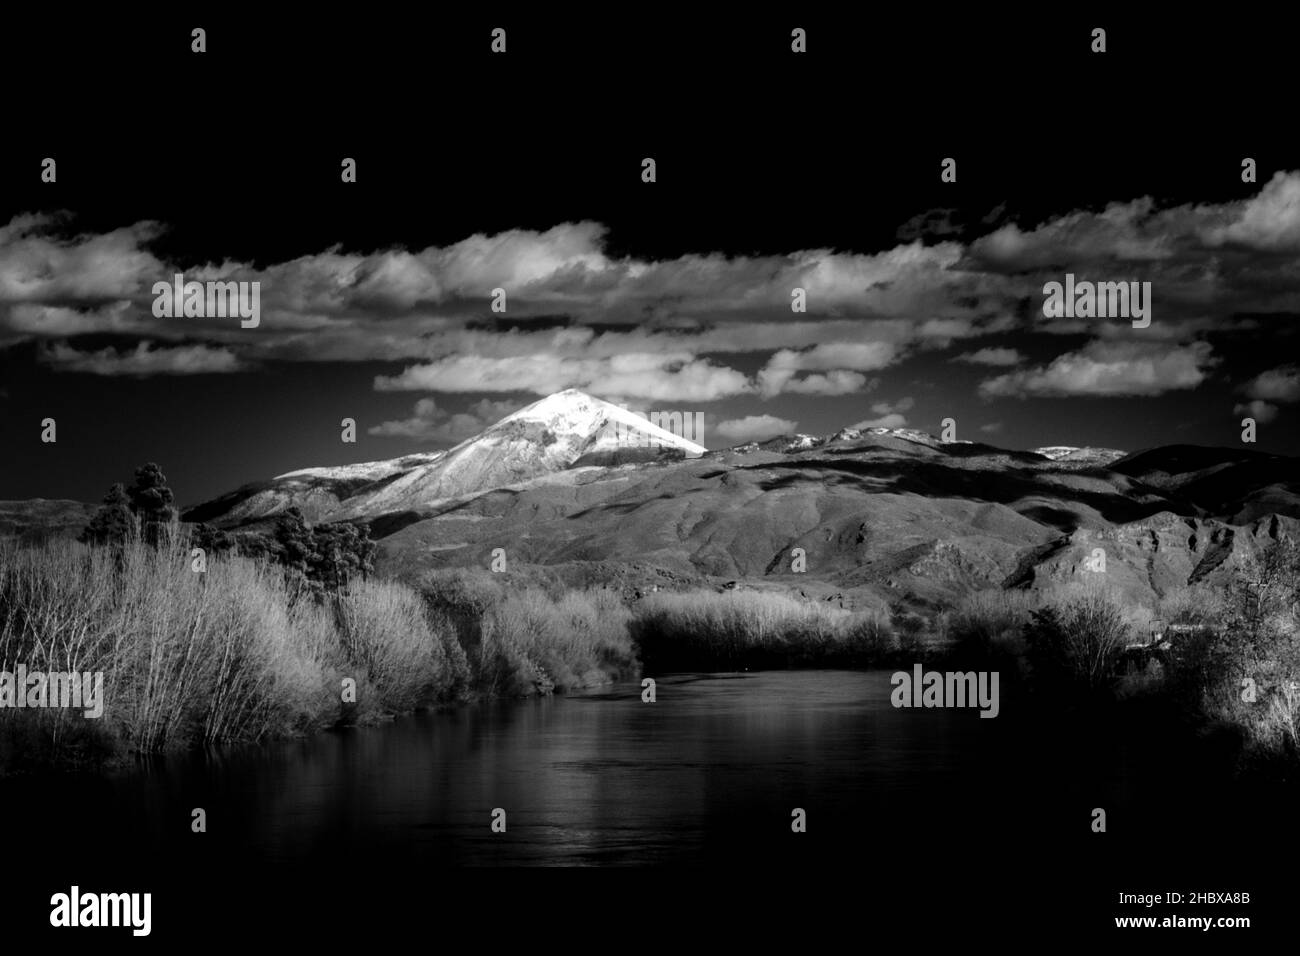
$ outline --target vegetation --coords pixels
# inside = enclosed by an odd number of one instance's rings
[[[277,515],[271,535],[248,535],[239,540],[238,549],[245,555],[272,559],[307,581],[310,586],[324,590],[337,590],[345,587],[356,578],[367,579],[372,571],[377,545],[370,539],[367,525],[344,522],[313,526],[309,525],[298,507],[293,507]]]
[[[885,614],[872,611],[854,612],[773,592],[695,590],[682,592],[655,592],[637,603],[632,629],[645,664],[656,669],[733,669],[797,665],[860,665],[883,662],[915,653],[896,634]]]
[[[1098,708],[1156,708],[1188,727],[1225,729],[1237,741],[1242,764],[1300,777],[1300,543],[1283,537],[1237,568],[1227,588],[1187,587],[1165,593],[1156,608],[1128,607],[1100,582],[1031,592],[994,590],[975,593],[928,625],[912,614],[892,618],[882,610],[852,611],[774,591],[704,589],[644,592],[565,580],[546,569],[430,572],[409,584],[371,580],[376,547],[363,524],[310,525],[296,508],[277,516],[268,532],[254,536],[177,523],[173,496],[157,464],[139,468],[131,485],[114,484],[76,544],[0,542],[0,670],[104,673],[104,718],[92,721],[63,708],[0,708],[0,767],[99,761],[111,753],[264,738],[390,715],[475,695],[516,696],[568,690],[637,675],[643,662],[651,672],[801,666],[910,665],[921,658],[920,632],[936,623],[952,663],[997,669],[1045,707],[1091,714]],[[1157,619],[1164,622],[1165,642],[1146,647]],[[204,549],[206,564],[194,562],[193,548]]]
[[[615,592],[596,590],[551,596],[536,587],[509,591],[503,582],[478,584],[477,641],[465,647],[445,602],[397,582],[373,581],[350,572],[364,565],[320,560],[320,542],[356,541],[348,534],[305,537],[294,517],[281,525],[289,531],[284,555],[252,557],[230,550],[211,554],[200,572],[191,555],[199,532],[173,523],[146,536],[134,514],[126,535],[107,546],[54,542],[34,547],[0,539],[0,670],[103,674],[103,717],[94,720],[68,708],[0,708],[0,772],[50,765],[98,764],[123,754],[304,733],[334,725],[364,722],[477,694],[516,696],[570,689],[635,674],[638,666],[628,628],[629,613]],[[447,595],[464,602],[467,589]]]
[[[0,766],[101,760],[114,750],[158,751],[174,745],[255,740],[394,713],[454,697],[468,681],[468,665],[447,622],[428,616],[418,596],[399,585],[359,582],[323,602],[313,590],[271,564],[235,555],[213,558],[201,574],[192,569],[188,542],[174,523],[153,545],[134,535],[111,549],[75,544],[26,547],[0,542],[0,670],[13,672],[20,662],[31,672],[103,673],[104,714],[96,721],[62,708],[0,710]],[[356,681],[354,703],[342,691],[344,677]]]
[[[506,576],[458,569],[427,574],[418,585],[429,607],[452,622],[471,660],[475,691],[490,696],[517,696],[575,689],[636,675],[640,668],[630,631],[631,613],[616,591],[601,587],[567,590],[544,577],[531,574]]]
[[[129,488],[119,483],[113,485],[80,538],[83,542],[104,545],[116,545],[124,543],[137,530],[149,543],[156,543],[163,530],[175,520],[174,496],[160,467],[155,463],[147,463],[136,470],[134,482]]]
[[[1168,592],[1153,611],[1126,607],[1102,586],[1035,595],[1012,592],[983,592],[971,596],[946,621],[954,656],[1001,663],[1047,706],[1141,706],[1145,713],[1162,712],[1189,728],[1236,741],[1238,768],[1300,779],[1300,542],[1285,538],[1268,543],[1255,558],[1236,568],[1226,588],[1188,587]],[[1130,646],[1150,644],[1152,619],[1163,621],[1162,643],[1131,653]]]

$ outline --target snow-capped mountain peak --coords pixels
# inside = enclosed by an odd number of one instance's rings
[[[700,413],[654,412],[649,419],[630,410],[570,388],[523,407],[449,450],[349,465],[306,468],[280,475],[265,486],[246,488],[233,503],[227,501],[219,513],[229,523],[261,519],[297,503],[312,520],[336,520],[422,510],[440,501],[519,484],[574,467],[590,465],[608,466],[666,458],[695,458],[707,453],[704,446],[686,435],[702,435]]]

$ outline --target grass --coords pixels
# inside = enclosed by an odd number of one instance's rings
[[[943,621],[955,658],[1001,667],[1023,682],[1045,708],[1058,713],[1071,704],[1127,707],[1133,720],[1154,713],[1197,734],[1209,733],[1237,741],[1237,769],[1300,781],[1300,555],[1300,544],[1281,540],[1259,561],[1245,564],[1225,587],[1186,586],[1164,593],[1154,608],[1131,606],[1104,585],[1067,587],[1042,593],[987,591],[970,595]],[[1136,662],[1125,645],[1149,642],[1155,620],[1163,621],[1167,644]],[[1174,632],[1170,625],[1185,625],[1188,629]]]
[[[419,595],[396,584],[360,582],[322,602],[273,565],[240,557],[209,557],[205,573],[192,571],[187,543],[173,533],[156,548],[136,540],[111,550],[62,541],[31,548],[0,540],[0,670],[52,671],[103,674],[104,715],[95,721],[66,709],[0,709],[0,768],[101,761],[123,750],[155,752],[174,746],[257,740],[387,715],[448,698],[468,681],[468,663],[447,622],[427,614]],[[342,688],[347,677],[357,683],[355,703],[344,702]]]
[[[901,655],[906,649],[883,612],[855,612],[774,592],[693,590],[681,592],[654,592],[635,604],[633,631],[643,661],[650,669],[735,669],[798,665],[844,666],[876,663]]]
[[[49,765],[91,766],[129,752],[262,739],[384,717],[472,696],[528,696],[591,686],[649,671],[910,664],[922,658],[914,621],[877,610],[853,611],[775,591],[695,589],[651,592],[628,603],[619,589],[592,585],[577,589],[544,574],[495,574],[465,570],[432,572],[411,584],[363,579],[324,593],[263,559],[210,555],[205,573],[192,571],[188,542],[175,527],[157,547],[136,540],[112,549],[60,541],[33,545],[0,538],[0,669],[104,674],[104,717],[95,721],[71,710],[0,708],[0,772]],[[1241,739],[1243,758],[1300,777],[1300,632],[1297,585],[1300,551],[1280,551],[1223,590],[1194,586],[1167,593],[1155,608],[1128,606],[1101,582],[1034,593],[994,590],[972,593],[936,620],[952,663],[993,668],[1022,683],[1046,708],[1113,704],[1177,714],[1186,725],[1228,728]],[[1147,638],[1152,620],[1200,626],[1139,667],[1124,646]],[[1246,677],[1254,683],[1253,700],[1242,692]]]
[[[416,583],[430,608],[452,621],[470,658],[474,691],[489,696],[520,696],[592,686],[636,675],[641,667],[630,632],[631,614],[616,590],[595,586],[571,590],[536,575],[503,574],[461,569],[428,573]]]
[[[535,589],[509,593],[488,610],[483,620],[482,639],[478,649],[477,668],[484,691],[497,695],[513,695],[571,689],[603,683],[615,678],[634,675],[640,669],[629,632],[630,613],[615,593],[598,589],[569,593],[557,599]]]

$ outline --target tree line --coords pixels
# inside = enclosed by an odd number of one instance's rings
[[[270,528],[257,531],[230,532],[205,523],[185,524],[191,547],[202,548],[207,555],[221,554],[233,551],[246,556],[271,560],[317,589],[339,590],[358,577],[365,579],[372,573],[377,545],[370,537],[368,525],[346,522],[311,525],[296,505],[275,516]],[[108,547],[119,546],[134,536],[156,547],[167,533],[175,533],[180,527],[174,495],[160,466],[152,461],[136,469],[132,484],[114,483],[78,539],[93,546]]]

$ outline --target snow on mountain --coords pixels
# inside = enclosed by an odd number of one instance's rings
[[[434,462],[418,466],[348,499],[338,517],[375,515],[417,509],[437,501],[491,488],[513,485],[580,464],[617,464],[669,454],[675,457],[698,457],[707,451],[703,446],[677,435],[624,408],[571,389],[548,396],[504,418],[480,434],[457,445]]]
[[[449,450],[382,461],[302,469],[281,475],[269,483],[194,509],[206,519],[230,525],[265,518],[297,503],[312,520],[341,520],[420,510],[437,502],[495,488],[515,485],[576,466],[613,465],[667,458],[695,458],[707,453],[703,446],[620,406],[571,389],[553,394],[515,412]],[[685,430],[686,416],[664,413],[660,417]]]
[[[1123,457],[1128,453],[1115,449],[1073,446],[1046,446],[1030,450],[1055,462],[1068,463],[1109,465]]]
[[[312,467],[298,470],[278,476],[276,480],[294,478],[317,478],[343,481],[376,480],[423,465],[432,464],[446,456],[445,450],[433,453],[409,455],[401,458],[336,466]]]
[[[885,436],[904,440],[934,448],[947,444],[973,444],[968,440],[955,439],[948,442],[918,429],[897,427],[892,428],[882,427],[874,427],[863,430],[862,435]]]
[[[1074,446],[1047,446],[1030,450],[1036,453],[1053,460],[1065,457],[1079,449]]]

